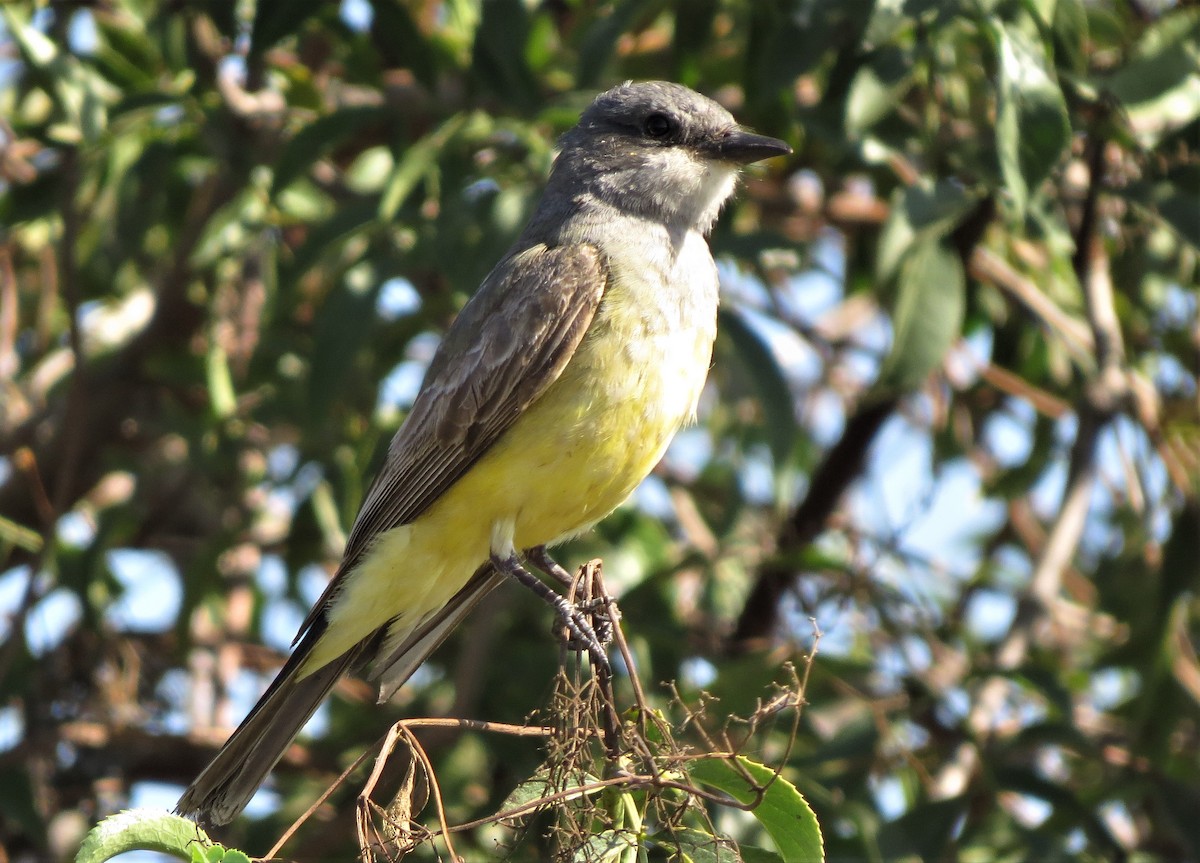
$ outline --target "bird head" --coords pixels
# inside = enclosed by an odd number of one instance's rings
[[[600,94],[584,112],[577,126],[563,137],[555,174],[565,173],[599,199],[622,210],[670,224],[708,231],[734,187],[738,169],[744,165],[792,151],[783,141],[746,131],[720,104],[682,85],[665,82],[628,82]]]

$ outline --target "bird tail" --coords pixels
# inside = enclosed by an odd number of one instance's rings
[[[372,678],[380,683],[382,701],[391,696],[486,595],[505,578],[486,563],[450,601],[392,647],[387,642],[388,625],[374,632],[336,660],[312,672],[301,675],[303,665],[325,629],[325,619],[318,617],[262,697],[214,758],[181,796],[175,812],[208,823],[222,825],[231,822],[242,810],[340,677],[357,664],[370,663],[373,667]]]
[[[385,640],[376,656],[371,659],[371,669],[369,679],[379,684],[379,704],[387,701],[488,593],[507,578],[489,563],[480,567],[464,587],[441,608],[393,645],[392,639]]]
[[[176,813],[220,826],[229,823],[246,805],[314,712],[343,674],[358,661],[370,638],[364,640],[333,662],[302,676],[301,668],[325,627],[311,628],[261,698],[214,758],[185,791],[176,806]]]

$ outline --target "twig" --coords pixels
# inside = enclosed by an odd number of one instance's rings
[[[593,679],[583,685],[560,670],[561,688],[555,714],[559,727],[533,727],[451,718],[408,719],[395,723],[379,741],[347,768],[269,852],[273,858],[301,826],[374,751],[376,760],[356,803],[356,821],[360,845],[367,861],[381,854],[403,853],[428,839],[443,836],[449,856],[458,860],[450,835],[492,823],[510,821],[568,800],[585,798],[586,819],[568,822],[575,828],[605,814],[586,799],[597,791],[610,788],[651,791],[682,791],[684,798],[648,794],[647,805],[659,806],[658,823],[666,824],[698,800],[749,811],[759,805],[783,768],[777,768],[766,782],[758,782],[739,760],[739,751],[729,744],[727,733],[724,745],[718,745],[701,721],[700,711],[686,705],[676,689],[674,696],[705,745],[702,753],[683,753],[672,740],[673,729],[650,710],[629,646],[621,631],[619,609],[607,591],[598,560],[582,566],[568,588],[567,599],[595,616],[598,632],[609,626],[624,659],[639,710],[640,733],[634,732],[625,737],[611,684],[597,678],[598,666],[593,664]],[[450,825],[432,763],[412,730],[419,727],[454,727],[552,739],[555,748],[551,752],[548,787],[559,786],[559,790],[491,815],[462,824]],[[397,802],[384,809],[371,798],[397,743],[402,738],[425,774],[436,809],[438,829],[433,832],[414,823],[412,816],[421,804]],[[692,784],[682,766],[691,760],[725,758],[753,794],[744,802]],[[787,709],[803,705],[803,683],[795,668],[787,666],[792,680],[764,702],[745,720],[751,729],[740,745],[744,746],[766,720]],[[588,782],[569,781],[593,771],[572,766],[580,758],[598,757],[599,744],[614,775]],[[644,732],[647,721],[655,721],[662,730],[663,743],[651,744]],[[820,632],[814,623],[814,649],[807,658],[802,680],[808,680]],[[797,710],[786,751],[794,745],[799,719]],[[627,766],[639,759],[643,762],[635,770]],[[567,777],[567,784],[552,778],[557,775]]]
[[[37,589],[38,574],[46,569],[46,562],[53,559],[56,527],[59,517],[71,506],[71,486],[77,472],[86,439],[86,409],[88,389],[85,385],[85,363],[79,319],[81,298],[77,275],[76,255],[80,218],[76,197],[79,189],[79,154],[73,147],[63,150],[62,174],[62,227],[57,259],[58,288],[65,304],[68,321],[68,342],[74,366],[68,388],[62,424],[64,440],[52,489],[47,490],[34,449],[22,447],[13,461],[28,481],[41,523],[42,542],[29,567],[29,578],[19,606],[13,614],[10,625],[13,635],[0,654],[0,683],[4,680],[24,643],[22,624],[43,592]]]
[[[309,807],[293,824],[289,826],[265,856],[266,861],[275,858],[278,854],[295,833],[329,798],[345,781],[359,767],[364,763],[374,747],[365,751],[348,767],[339,776]]]
[[[478,720],[444,717],[401,720],[395,724],[336,778],[317,799],[283,834],[267,854],[265,859],[274,858],[298,830],[368,758],[372,752],[383,748],[402,725],[408,728],[453,728],[473,730],[517,736],[550,737],[555,733],[552,728],[541,726],[523,726]]]
[[[547,807],[553,804],[608,788],[619,787],[635,790],[654,788],[679,790],[713,803],[749,811],[758,806],[766,787],[759,789],[753,779],[749,779],[749,785],[759,793],[754,802],[745,803],[684,783],[658,776],[643,774],[623,773],[606,779],[600,779],[561,790],[498,813],[448,828],[451,832],[462,832],[489,824],[513,819]],[[735,753],[722,751],[682,757],[686,760],[697,760],[715,758],[735,759]]]
[[[400,724],[395,724],[388,731],[375,759],[373,768],[357,798],[356,819],[360,849],[367,860],[373,860],[373,854],[369,849],[366,833],[368,828],[372,826],[371,810],[381,808],[370,798],[381,777],[383,771],[398,741],[403,737],[408,742],[408,736],[404,734]],[[410,755],[414,753],[410,743]]]
[[[1017,613],[995,656],[996,673],[984,682],[964,723],[975,740],[965,742],[934,779],[932,795],[939,800],[962,793],[980,761],[978,740],[989,735],[1008,689],[1008,675],[1026,660],[1040,624],[1052,616],[1065,573],[1082,537],[1092,491],[1097,476],[1096,453],[1099,436],[1128,396],[1128,382],[1123,370],[1124,354],[1119,322],[1116,315],[1108,262],[1101,239],[1095,234],[1095,214],[1102,178],[1103,139],[1093,135],[1089,140],[1093,170],[1076,244],[1080,252],[1073,258],[1077,277],[1083,289],[1090,332],[1086,340],[1074,333],[1075,322],[1058,321],[1064,341],[1093,348],[1092,369],[1076,412],[1079,427],[1071,452],[1062,505],[1034,567],[1027,593],[1018,603]]]
[[[983,247],[976,247],[969,259],[969,272],[972,277],[1000,288],[1022,304],[1049,329],[1059,336],[1074,357],[1090,362],[1095,345],[1093,335],[1084,323],[1068,315],[1031,280],[1022,275],[995,253]]]
[[[401,722],[400,727],[409,745],[420,760],[426,772],[426,777],[430,787],[431,795],[434,800],[441,834],[446,845],[447,851],[453,861],[462,860],[455,851],[450,836],[450,832],[438,781],[430,761],[426,752],[409,729]]]

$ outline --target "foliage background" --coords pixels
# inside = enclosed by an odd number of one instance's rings
[[[750,709],[786,659],[811,649],[814,617],[823,634],[788,775],[810,799],[834,860],[1183,860],[1200,858],[1200,599],[1197,254],[1200,249],[1200,10],[1190,3],[1063,0],[626,0],[622,2],[98,0],[4,5],[0,43],[0,802],[0,861],[68,858],[89,823],[131,802],[169,807],[267,680],[337,554],[371,471],[410,400],[438,335],[521,226],[553,157],[553,142],[597,90],[628,78],[672,78],[714,95],[757,131],[787,137],[797,153],[753,172],[711,240],[725,279],[722,333],[701,416],[631,503],[561,556],[572,564],[602,555],[646,679],[720,695],[710,714]],[[556,657],[539,604],[507,589],[390,705],[376,709],[365,686],[348,681],[228,840],[258,853],[393,717],[448,714],[516,722],[546,702]],[[468,735],[428,738],[455,821],[490,812],[540,760],[529,743]],[[295,847],[307,859],[349,859],[352,808],[343,797]],[[478,830],[459,845],[492,856],[498,833]],[[757,757],[780,757],[782,730],[758,740]],[[757,842],[752,823],[726,818],[721,828]],[[535,835],[515,855],[539,854]]]

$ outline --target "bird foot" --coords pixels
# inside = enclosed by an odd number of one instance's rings
[[[587,600],[581,603],[572,603],[525,568],[515,553],[504,557],[492,555],[492,564],[501,572],[511,577],[529,589],[554,609],[559,621],[558,625],[567,632],[566,645],[571,650],[587,652],[595,668],[606,676],[612,674],[607,654],[607,646],[611,642],[613,625],[607,612],[608,603],[602,598]],[[530,557],[533,564],[560,582],[565,575],[567,585],[571,583],[570,576],[539,547]]]

